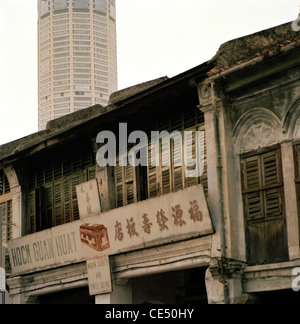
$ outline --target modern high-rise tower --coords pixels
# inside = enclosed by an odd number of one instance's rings
[[[45,129],[47,122],[67,114],[96,104],[107,105],[111,93],[117,91],[117,56],[116,33],[116,15],[115,0],[38,0],[38,51],[39,79],[38,84],[39,100],[39,130]]]

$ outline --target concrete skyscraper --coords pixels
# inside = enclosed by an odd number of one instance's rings
[[[38,0],[38,51],[39,79],[38,83],[39,101],[39,130],[45,129],[47,122],[51,120],[84,108],[97,104],[106,105],[112,92],[117,91],[117,56],[116,33],[116,15],[115,0]]]

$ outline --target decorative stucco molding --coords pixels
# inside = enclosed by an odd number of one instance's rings
[[[280,124],[280,120],[278,116],[274,113],[268,109],[264,108],[255,108],[241,116],[241,117],[237,122],[235,126],[233,131],[233,135],[235,143],[235,150],[237,154],[241,154],[280,143],[282,138],[282,134]]]
[[[283,132],[286,133],[289,140],[294,139],[300,138],[300,97],[293,102],[293,103],[287,113],[283,121],[282,128],[283,128]]]

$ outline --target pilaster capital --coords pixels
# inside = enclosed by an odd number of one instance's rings
[[[223,107],[226,102],[226,98],[225,94],[224,94],[221,86],[214,83],[208,82],[203,82],[198,84],[198,94],[200,106],[199,104],[198,108],[204,113],[212,111],[218,112],[217,111],[217,110]]]
[[[241,278],[242,275],[247,265],[246,263],[241,261],[222,258],[218,259],[214,259],[210,264],[210,265],[209,269],[213,277],[225,285],[227,285],[227,280],[229,280],[235,278]]]

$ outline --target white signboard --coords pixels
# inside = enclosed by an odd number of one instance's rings
[[[34,234],[8,241],[8,248],[13,275],[18,274],[32,272],[49,268],[62,266],[66,264],[75,262],[82,261],[82,257],[81,244],[78,231],[80,223],[76,222],[60,226]]]
[[[104,294],[112,292],[111,275],[109,259],[109,256],[105,256],[91,260],[87,260],[87,268],[89,288],[90,295],[97,295]]]
[[[83,219],[34,234],[9,241],[8,246],[13,275],[27,273],[97,258],[131,251],[206,235],[213,233],[213,228],[203,187],[199,185],[173,193],[144,201]]]
[[[78,201],[80,217],[82,219],[92,215],[96,215],[101,213],[101,210],[98,185],[96,178],[94,180],[81,184],[76,187]]]
[[[80,229],[81,240],[83,244],[83,251],[86,258],[92,258],[106,254],[112,255],[171,242],[183,240],[194,237],[202,236],[213,233],[213,229],[205,195],[202,185],[190,188],[134,204],[102,214],[96,217],[89,217],[84,219],[84,223]]]

